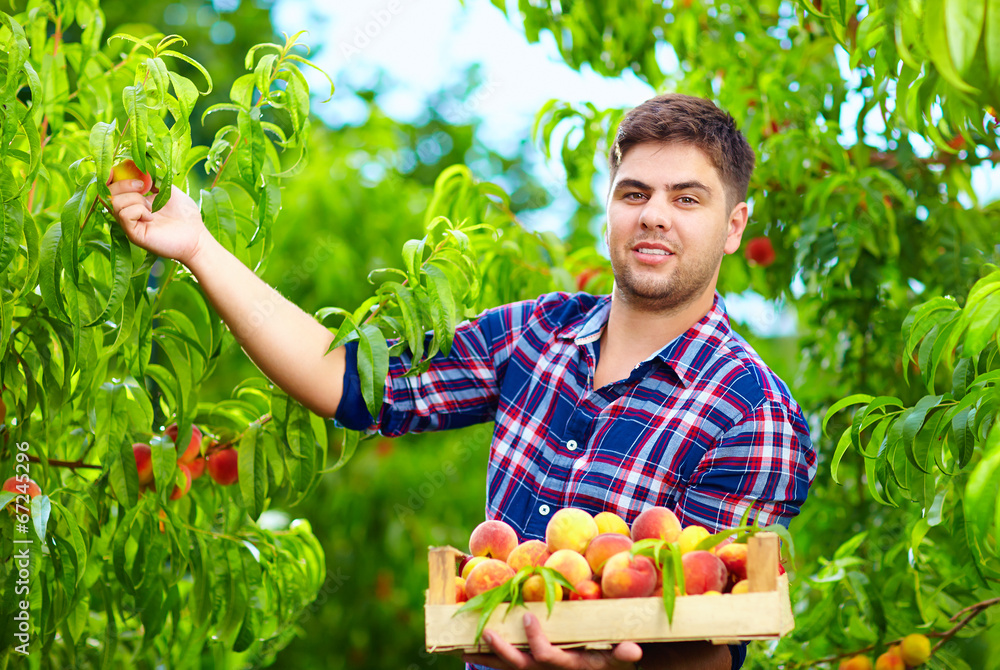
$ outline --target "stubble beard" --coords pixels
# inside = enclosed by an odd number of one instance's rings
[[[687,259],[694,264],[686,266],[681,263],[682,249],[675,248],[676,255],[672,261],[676,266],[670,274],[665,276],[654,276],[652,271],[643,276],[635,272],[627,261],[617,262],[612,256],[612,266],[615,278],[614,290],[617,297],[634,309],[645,312],[666,313],[679,311],[701,296],[709,285],[724,255],[722,248],[713,258]],[[624,252],[626,260],[631,252],[630,246]]]

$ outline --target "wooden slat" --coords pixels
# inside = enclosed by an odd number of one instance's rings
[[[758,533],[748,539],[748,553],[747,566],[749,586],[749,591],[753,593],[775,591],[777,587],[779,548],[779,537],[773,533]]]
[[[429,585],[426,603],[436,605],[449,605],[455,603],[456,589],[455,585],[456,575],[456,558],[462,553],[452,547],[429,547]]]
[[[550,618],[543,603],[527,603],[526,608],[537,616],[550,642],[563,648],[604,646],[627,640],[639,642],[725,639],[774,639],[780,637],[783,605],[779,591],[768,593],[729,594],[721,596],[686,596],[677,598],[672,624],[668,623],[661,598],[639,598],[584,601],[563,601],[556,604]],[[479,617],[477,612],[467,612],[457,617],[453,616],[459,606],[426,605],[427,651],[438,652],[460,651],[487,652],[487,645],[473,645]],[[526,647],[527,643],[522,620],[525,608],[517,607],[504,619],[505,603],[494,612],[487,626],[515,646]]]

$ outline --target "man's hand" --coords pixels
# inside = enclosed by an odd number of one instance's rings
[[[189,196],[176,186],[172,187],[171,195],[165,206],[155,213],[151,211],[153,195],[143,196],[140,192],[142,180],[121,180],[110,185],[111,201],[114,212],[127,236],[133,243],[159,256],[174,259],[189,265],[201,246],[204,237],[210,235],[204,225],[198,206]]]
[[[631,669],[642,657],[642,651],[638,644],[627,642],[619,644],[611,651],[567,651],[550,644],[535,616],[529,613],[524,615],[524,622],[530,653],[521,652],[492,631],[484,631],[482,638],[496,655],[466,654],[463,658],[465,662],[503,670],[556,669],[581,670],[608,670]]]

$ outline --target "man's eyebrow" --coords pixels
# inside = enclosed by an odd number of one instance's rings
[[[712,194],[712,188],[697,180],[665,185],[668,191],[674,192],[688,190],[698,190],[703,192],[708,195]],[[647,191],[653,190],[653,187],[637,179],[631,178],[625,178],[616,183],[614,187],[614,191],[618,191],[628,189],[633,189]]]

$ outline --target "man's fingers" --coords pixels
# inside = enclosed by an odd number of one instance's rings
[[[642,649],[638,644],[631,642],[624,642],[615,646],[613,653],[613,659],[629,664],[635,663],[642,659]]]
[[[109,185],[109,190],[113,196],[123,193],[134,192],[139,192],[143,185],[143,180],[129,179],[117,181]]]
[[[532,658],[539,662],[567,668],[574,667],[576,660],[575,656],[558,647],[552,645],[545,634],[537,618],[533,614],[527,613],[522,617]]]
[[[147,223],[152,221],[152,214],[144,203],[130,205],[119,211],[118,217],[121,222],[123,227],[130,238],[135,234],[137,222]]]
[[[492,650],[500,660],[508,664],[509,667],[520,670],[532,667],[533,661],[531,656],[522,652],[495,633],[488,631],[484,633],[483,637]]]

